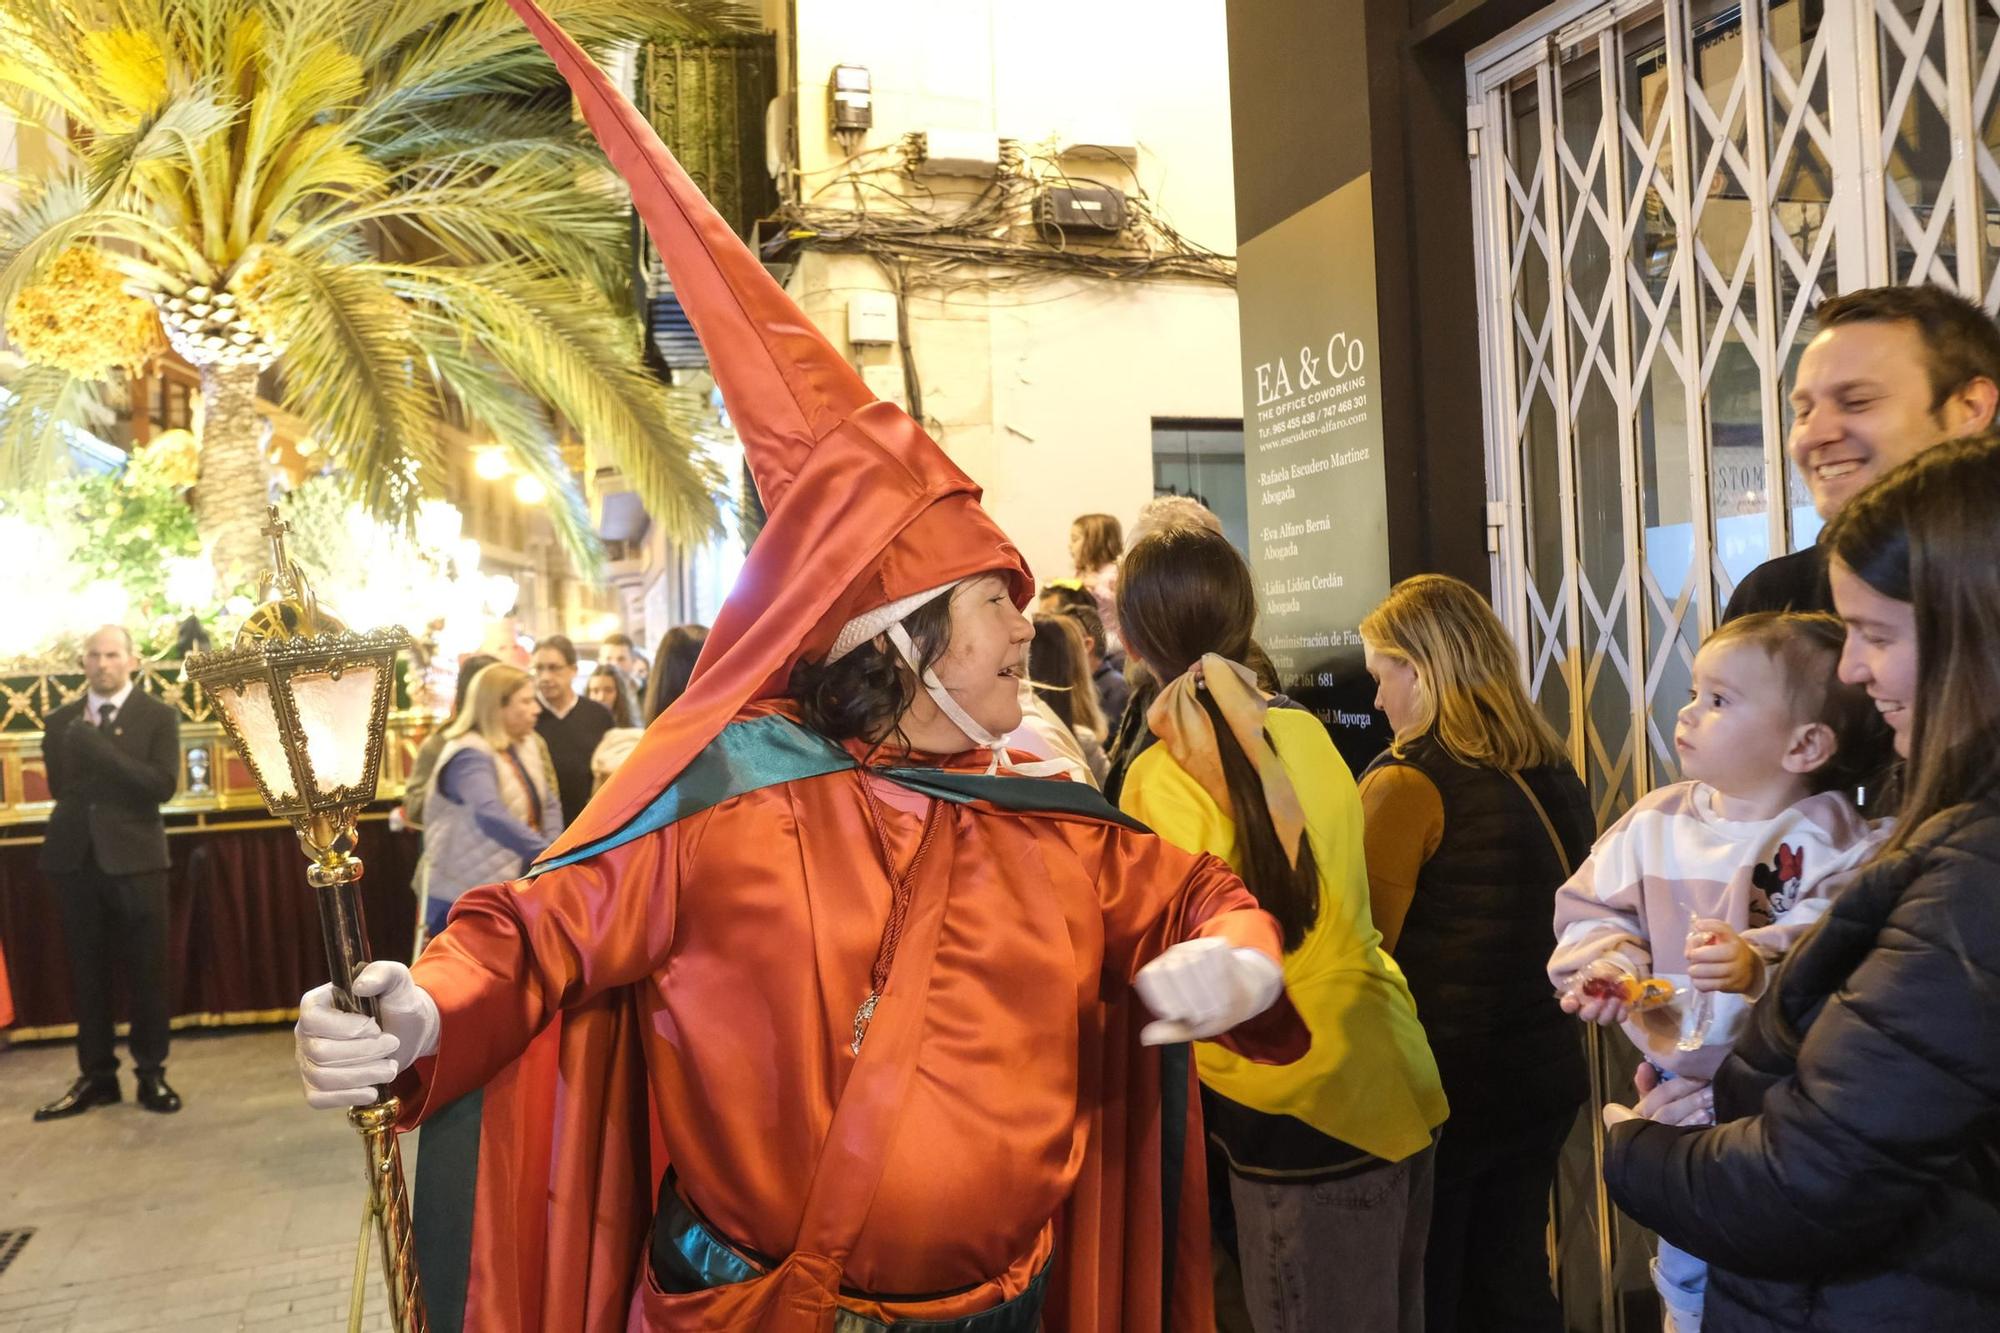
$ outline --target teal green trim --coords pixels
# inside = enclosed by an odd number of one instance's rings
[[[854,768],[857,762],[838,746],[781,715],[774,714],[729,724],[691,761],[683,773],[624,827],[579,849],[530,867],[529,877],[585,860],[720,804],[727,799],[759,789]]]
[[[469,1277],[483,1094],[475,1089],[428,1117],[420,1132],[412,1202],[413,1251],[423,1285],[430,1326],[434,1333],[459,1333],[463,1326]]]
[[[746,1282],[761,1276],[766,1272],[709,1229],[674,1189],[671,1171],[660,1191],[660,1205],[653,1224],[652,1256],[655,1278],[665,1290],[672,1292],[703,1290]]]
[[[733,797],[772,786],[857,768],[857,762],[843,748],[780,714],[730,723],[687,767],[678,778],[621,829],[569,853],[534,865],[527,873],[530,877],[593,857],[713,807]],[[1115,809],[1087,784],[1058,780],[952,772],[927,766],[876,769],[881,776],[922,794],[960,804],[981,802],[1015,812],[1076,815],[1147,833],[1144,825]]]
[[[1110,805],[1097,790],[1086,784],[1067,780],[964,773],[924,767],[899,767],[879,770],[882,776],[922,794],[963,804],[976,801],[1023,813],[1069,814],[1116,824],[1137,832],[1151,832],[1146,826]]]

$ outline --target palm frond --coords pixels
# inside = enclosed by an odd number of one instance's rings
[[[103,118],[103,111],[87,89],[90,69],[71,58],[80,33],[67,12],[54,5],[27,0],[9,0],[0,11],[0,85],[14,90],[10,95],[23,95],[46,103],[78,126],[95,127]]]
[[[9,114],[19,128],[24,127],[47,135],[60,137],[64,128],[70,121],[61,108],[39,92],[0,76],[0,109]]]
[[[311,247],[328,234],[370,223],[393,223],[409,228],[456,261],[473,264],[494,263],[516,255],[539,255],[560,269],[591,275],[601,290],[611,290],[626,282],[631,228],[622,193],[613,181],[605,180],[600,188],[587,187],[571,168],[559,162],[518,159],[494,170],[470,165],[442,172],[427,180],[402,182],[374,200],[338,210],[301,229],[288,244]]]
[[[604,551],[592,527],[583,494],[563,460],[560,444],[546,410],[509,380],[498,366],[471,346],[459,330],[433,314],[419,319],[418,339],[425,349],[438,384],[450,393],[470,425],[482,426],[497,441],[520,471],[542,483],[552,498],[548,513],[560,540],[583,578],[596,578],[602,571]]]
[[[521,386],[554,407],[578,433],[603,449],[627,477],[653,517],[675,541],[698,545],[717,531],[715,469],[678,425],[664,385],[650,374],[636,356],[637,324],[616,314],[598,294],[545,270],[517,264],[448,268],[404,268],[388,271],[389,283],[414,302],[461,326]]]
[[[273,250],[271,277],[258,291],[258,303],[283,347],[282,406],[305,421],[347,473],[358,498],[373,514],[394,521],[407,521],[417,499],[406,462],[418,470],[437,466],[436,419],[423,379],[409,311],[393,291],[365,266],[324,255],[301,256]]]
[[[267,181],[276,160],[303,133],[320,130],[319,152],[334,151],[346,138],[345,128],[337,123],[361,98],[365,85],[363,67],[351,54],[329,43],[307,44],[301,37],[269,42],[258,91],[248,111],[241,159],[233,194],[230,239],[235,250],[246,249],[256,235],[271,231],[268,220],[257,217],[257,204],[271,192]],[[279,193],[296,200],[298,189],[281,187]],[[294,157],[294,163],[312,161]]]
[[[759,19],[755,6],[732,0],[680,0],[666,5],[654,0],[552,0],[542,8],[583,44],[712,35],[755,28]],[[372,6],[354,34],[355,47],[367,60],[384,59],[430,30],[462,21],[469,12],[475,11],[482,31],[503,31],[509,23],[526,42],[517,46],[520,51],[540,51],[502,0],[411,0],[402,4]]]
[[[71,432],[82,429],[97,398],[97,385],[52,366],[28,365],[14,375],[0,393],[0,489],[43,488],[65,469]]]
[[[103,133],[122,134],[137,130],[169,97],[169,67],[162,34],[122,25],[87,28],[78,34],[82,70],[100,113],[93,128]]]
[[[260,188],[252,191],[247,183],[239,188],[247,204],[248,225],[241,235],[243,250],[261,239],[291,232],[298,218],[317,212],[342,207],[379,194],[386,187],[389,174],[352,140],[345,125],[330,122],[304,127],[274,156]]]
[[[462,170],[474,166],[500,167],[522,156],[559,160],[566,166],[603,168],[604,157],[585,126],[571,116],[567,105],[545,107],[525,105],[517,98],[469,97],[439,106],[424,106],[395,121],[381,123],[365,148],[372,160],[402,175],[420,178],[429,173]]]
[[[91,192],[82,177],[72,174],[53,177],[12,212],[0,213],[0,313],[9,308],[21,289],[33,282],[61,250],[92,234],[95,210]]]
[[[551,18],[585,46],[632,40],[714,37],[735,32],[753,31],[762,25],[758,5],[737,0],[681,0],[665,5],[639,0],[549,0],[542,7]]]
[[[266,16],[260,9],[246,6],[234,23],[221,24],[223,6],[197,3],[182,7],[191,20],[183,40],[190,51],[197,52],[204,63],[220,63],[219,73],[229,88],[241,88],[256,81],[269,26]]]
[[[123,193],[138,172],[156,165],[190,166],[202,141],[225,130],[236,119],[239,109],[214,97],[204,88],[178,94],[139,118],[127,132],[100,134],[93,144],[87,159],[92,200],[101,202]]]
[[[160,287],[159,276],[168,269],[180,278],[209,276],[183,237],[160,225],[157,217],[131,209],[91,204],[91,189],[82,175],[72,172],[41,180],[14,211],[0,211],[0,312],[4,311],[19,293],[39,276],[44,266],[67,246],[98,240],[124,241],[132,253],[113,253],[113,262],[146,285]]]

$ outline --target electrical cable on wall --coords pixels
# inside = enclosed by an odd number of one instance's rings
[[[779,246],[874,257],[906,290],[944,287],[1002,290],[1074,276],[1113,281],[1172,279],[1235,285],[1235,258],[1189,240],[1172,226],[1139,182],[1136,166],[1112,150],[1103,150],[1133,177],[1129,188],[1069,173],[1051,145],[1027,149],[1017,141],[1001,139],[998,171],[976,190],[937,190],[916,173],[922,152],[919,136],[909,134],[898,144],[867,150],[850,159],[841,173],[779,211]],[[1121,195],[1126,213],[1120,231],[1100,240],[1057,233],[1052,240],[1036,228],[1036,206],[1046,190],[1055,187],[1093,186]],[[816,202],[839,189],[851,193],[851,207],[828,206]]]
[[[925,152],[924,136],[914,135],[850,155],[832,178],[778,211],[778,237],[765,245],[766,257],[794,249],[867,256],[879,266],[897,299],[896,334],[908,411],[923,422],[922,387],[910,338],[909,297],[914,290],[1011,291],[1076,278],[1122,283],[1162,279],[1236,285],[1236,259],[1186,238],[1170,223],[1140,183],[1137,164],[1112,148],[1093,149],[1117,162],[1132,179],[1129,188],[1069,172],[1052,144],[1026,147],[1016,140],[1000,139],[994,173],[976,189],[937,189],[918,172]],[[1060,226],[1038,225],[1038,208],[1056,187],[1116,205],[1122,213],[1116,232],[1074,236]],[[847,208],[818,202],[841,190],[851,197]]]

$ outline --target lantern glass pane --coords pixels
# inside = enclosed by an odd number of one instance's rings
[[[230,731],[272,804],[280,805],[298,800],[298,792],[284,744],[268,680],[256,679],[236,685],[214,687],[209,692],[224,712]]]
[[[326,796],[338,788],[357,786],[364,782],[378,672],[375,663],[349,666],[337,677],[323,671],[297,673],[287,678],[305,741],[317,795]]]

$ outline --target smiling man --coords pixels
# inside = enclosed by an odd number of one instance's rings
[[[1815,312],[1820,331],[1802,354],[1790,398],[1793,420],[1787,451],[1806,482],[1821,519],[1831,520],[1847,501],[1898,464],[1940,442],[1981,432],[1993,424],[2000,399],[2000,327],[1977,306],[1937,286],[1867,288],[1828,299]],[[1764,562],[1747,575],[1731,597],[1724,620],[1759,611],[1833,611],[1825,551],[1817,544]]]

